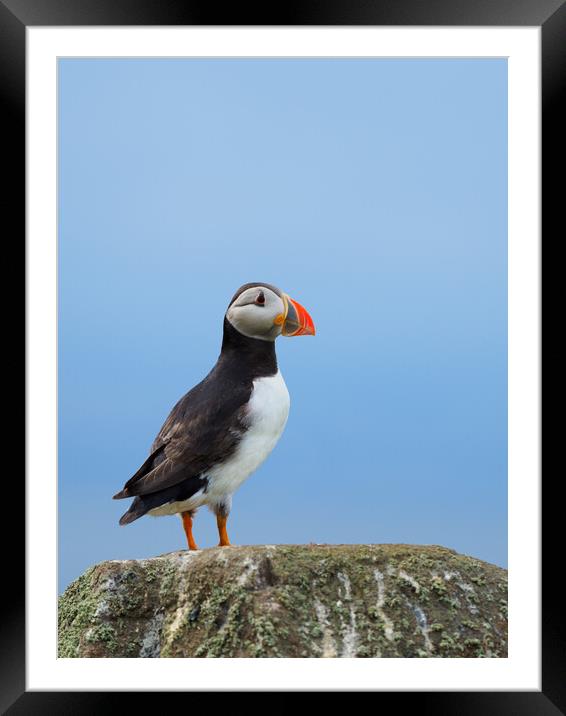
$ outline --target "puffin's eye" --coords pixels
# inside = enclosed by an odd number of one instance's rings
[[[265,303],[265,296],[263,292],[264,291],[260,291],[258,295],[255,300],[256,304],[260,305],[264,305]]]

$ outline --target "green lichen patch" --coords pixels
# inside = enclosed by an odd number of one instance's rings
[[[85,634],[92,626],[94,622],[94,616],[97,606],[97,601],[94,590],[91,585],[96,568],[92,567],[88,570],[69,586],[59,601],[58,618],[59,639],[58,652],[58,657],[76,657],[81,656],[80,647]]]

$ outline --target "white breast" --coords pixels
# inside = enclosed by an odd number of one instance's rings
[[[213,502],[223,497],[232,495],[238,488],[263,462],[273,449],[282,434],[289,414],[290,400],[288,391],[280,372],[274,376],[261,378],[254,381],[253,388],[247,408],[247,419],[249,426],[232,457],[222,465],[215,468],[209,473],[208,501]]]

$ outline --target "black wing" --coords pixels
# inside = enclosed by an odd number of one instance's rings
[[[148,495],[164,491],[186,481],[193,482],[216,464],[226,459],[235,449],[243,432],[247,429],[245,408],[253,387],[252,381],[240,381],[235,383],[216,366],[207,377],[184,396],[174,407],[153,443],[151,454],[136,473],[129,479],[122,490],[114,496],[115,499]]]

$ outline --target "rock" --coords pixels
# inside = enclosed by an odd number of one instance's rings
[[[107,561],[90,568],[66,589],[59,602],[59,657],[507,657],[507,570],[438,546],[384,545],[310,545],[247,546],[176,552],[145,560]]]

